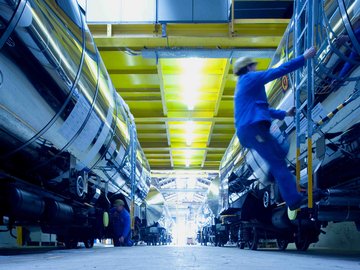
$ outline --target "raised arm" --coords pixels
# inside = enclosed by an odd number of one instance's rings
[[[271,118],[276,119],[282,120],[287,116],[287,112],[282,110],[278,110],[271,108],[269,108],[269,110]]]
[[[311,48],[306,50],[303,55],[300,56],[287,62],[276,68],[268,69],[267,71],[259,72],[258,73],[258,78],[261,83],[265,84],[273,80],[281,77],[291,72],[292,72],[301,67],[305,64],[305,60],[306,60],[315,56],[316,52],[316,48],[312,47]]]

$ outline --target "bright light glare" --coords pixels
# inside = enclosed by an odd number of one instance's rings
[[[190,150],[186,150],[185,155],[186,160],[185,163],[186,167],[189,167],[190,165],[190,161],[192,156],[192,152]]]
[[[192,153],[191,150],[186,150],[185,152],[185,156],[188,160],[189,159],[192,157]]]
[[[219,187],[218,187],[214,184],[212,183],[210,186],[210,192],[216,196],[220,195],[219,194]]]
[[[187,123],[186,121],[185,128],[185,137],[187,146],[190,146],[193,142],[194,137],[194,133],[195,125],[193,121],[188,121]]]
[[[204,59],[198,58],[185,58],[179,60],[182,68],[182,72],[180,80],[181,80],[182,93],[182,97],[183,101],[187,106],[189,110],[193,110],[200,96],[199,89],[201,87],[202,75],[203,68],[205,64]]]
[[[191,188],[189,189],[195,188],[196,184],[196,180],[197,182],[196,178],[192,177],[189,177],[187,180],[187,188]]]

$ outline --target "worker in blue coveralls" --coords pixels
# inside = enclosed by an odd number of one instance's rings
[[[270,108],[268,103],[264,85],[275,79],[279,78],[303,66],[306,60],[314,57],[317,50],[313,47],[306,50],[303,55],[296,58],[276,68],[270,69],[266,71],[256,71],[257,62],[248,57],[244,57],[240,58],[235,62],[233,71],[236,76],[239,76],[235,91],[235,112],[235,124],[237,135],[242,146],[255,150],[268,164],[271,173],[277,182],[282,196],[290,209],[294,210],[300,207],[305,200],[304,196],[298,193],[294,177],[287,167],[285,158],[287,154],[283,149],[278,142],[270,133],[271,119],[278,119],[282,120],[287,116],[294,116],[295,112],[294,107],[288,111],[278,110]]]
[[[123,200],[119,199],[117,201],[116,199],[113,205],[114,207],[110,209],[110,215],[112,224],[113,232],[113,238],[114,246],[132,246],[131,235],[131,229],[130,227],[131,221],[129,212],[124,208],[125,204]]]

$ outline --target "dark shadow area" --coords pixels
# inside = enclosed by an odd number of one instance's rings
[[[64,248],[62,247],[24,247],[20,248],[0,248],[0,256],[12,256],[21,255],[38,254],[42,254],[47,253],[53,251],[64,250]]]

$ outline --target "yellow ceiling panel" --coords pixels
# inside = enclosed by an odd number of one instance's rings
[[[215,102],[205,102],[200,98],[194,102],[194,110],[201,111],[214,111],[215,107]],[[173,101],[171,102],[167,102],[167,107],[169,111],[174,110],[187,110],[188,106],[185,102],[180,101]]]
[[[236,82],[236,80],[229,79],[231,80],[226,80],[225,87],[225,89],[230,89],[228,88],[232,89],[235,89],[236,85],[237,80]]]
[[[184,58],[186,59],[161,59],[159,67],[161,70],[161,77],[164,101],[168,118],[174,115],[185,117],[189,117],[189,121],[183,122],[168,122],[168,138],[171,149],[171,153],[172,161],[174,166],[193,166],[200,167],[207,156],[205,150],[209,143],[209,139],[213,125],[213,122],[195,122],[191,120],[194,115],[200,113],[212,117],[216,114],[216,110],[219,98],[222,93],[223,79],[229,68],[229,59],[224,59]],[[180,146],[185,148],[185,150],[176,150],[175,146]]]
[[[164,77],[164,84],[165,88],[168,87],[174,87],[183,88],[187,86],[191,83],[195,85],[200,85],[199,90],[200,91],[204,91],[207,89],[216,88],[220,86],[221,82],[221,76],[217,75],[212,75],[196,74],[192,73],[194,74],[190,76],[186,75],[184,76],[180,75],[166,74]]]
[[[182,142],[175,142],[171,143],[171,149],[188,149],[199,150],[206,149],[207,145],[207,143],[205,142],[193,142],[191,145],[191,147],[188,146],[185,140],[180,141]]]
[[[173,129],[181,129],[183,130],[187,128],[189,123],[188,122],[188,121],[171,121],[170,120],[169,125],[171,125]],[[196,129],[200,129],[208,128],[208,126],[212,123],[210,122],[196,121],[198,122],[194,122],[195,128]],[[191,121],[191,120],[192,119],[188,120]]]
[[[162,112],[162,105],[161,101],[151,102],[138,100],[140,101],[126,101],[129,106],[131,109],[132,115],[133,113],[135,117],[138,116],[158,116],[160,112],[161,114]]]
[[[192,118],[212,118],[214,114],[214,112],[212,111],[190,111],[186,110],[188,111],[169,111],[167,115],[170,118],[177,118],[179,117],[184,118],[188,118],[190,121],[191,119]]]
[[[109,71],[114,70],[130,70],[128,71],[137,70],[156,69],[156,59],[146,59],[139,55],[131,55],[123,51],[101,51],[100,53],[104,63]]]
[[[194,150],[188,149],[190,150],[173,150],[173,157],[176,158],[183,159],[188,158],[193,159],[202,158],[205,152],[205,150]]]
[[[207,143],[211,127],[211,123],[207,122],[199,122],[189,121],[185,122],[176,124],[172,122],[169,123],[169,127],[170,137],[171,143],[182,142],[186,141],[188,148],[194,143]]]
[[[194,60],[199,62],[201,66],[200,66],[199,70],[202,74],[211,75],[222,75],[224,71],[226,60],[222,59],[208,58],[202,58],[198,59],[194,58],[185,58],[181,59],[177,58],[178,59],[174,58],[170,59],[160,59],[162,70],[163,68],[163,73],[171,75],[182,74],[188,70],[186,69],[192,68],[189,64],[189,62],[191,66],[191,61]]]
[[[115,88],[150,88],[159,87],[160,82],[157,74],[111,74],[111,79],[113,83]]]
[[[199,58],[175,58],[167,59],[143,58],[140,51],[148,48],[155,50],[159,49],[171,50],[176,48],[190,51],[196,48],[191,54],[202,48],[218,50],[229,48],[249,50],[265,48],[272,50],[278,45],[289,20],[256,19],[254,20],[235,20],[234,33],[229,34],[229,24],[167,24],[166,37],[162,37],[161,26],[154,24],[91,25],[91,29],[105,65],[117,90],[129,106],[137,125],[138,137],[151,167],[157,169],[185,169],[217,169],[221,159],[234,133],[233,114],[233,97],[237,79],[232,73],[232,67],[235,59]],[[256,58],[259,70],[265,70],[270,62],[270,58]]]
[[[172,153],[174,162],[174,166],[181,166],[185,167],[196,166],[200,166],[202,162],[203,158],[205,154],[205,150],[173,150]]]
[[[182,97],[181,93],[180,92],[178,88],[176,91],[167,91],[167,93],[165,95],[166,101],[169,102],[179,102],[179,101]],[[206,91],[206,93],[202,93],[201,96],[201,101],[216,102],[217,100],[217,95],[218,91],[210,91],[212,92]]]

